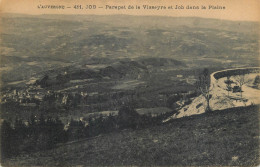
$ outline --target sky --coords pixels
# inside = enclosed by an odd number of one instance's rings
[[[117,14],[140,15],[158,15],[162,16],[185,17],[201,17],[221,19],[229,20],[254,21],[260,21],[260,0],[0,0],[0,13],[17,13],[37,15],[40,14],[93,14],[102,15]],[[187,5],[194,6],[199,6],[203,5],[208,8],[209,5],[218,6],[225,6],[225,10],[220,9],[210,10],[209,9],[203,10],[201,9],[197,10],[183,9],[175,10],[177,9],[157,10],[146,10],[142,9],[138,10],[134,9],[130,10],[106,10],[105,7],[107,5],[126,5],[127,8],[130,5],[136,6],[137,5],[141,6],[146,5],[161,5],[166,7],[171,6],[175,7],[177,5],[184,6],[184,9]],[[71,8],[66,8],[66,10],[40,9],[38,9],[38,5],[64,5]],[[98,8],[94,10],[87,10],[83,9],[81,10],[72,8],[74,5],[81,5],[84,7],[87,5],[96,5],[104,8]]]

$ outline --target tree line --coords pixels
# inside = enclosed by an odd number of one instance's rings
[[[161,124],[162,120],[172,115],[174,111],[172,112],[161,114],[154,117],[150,115],[142,115],[138,114],[134,108],[129,105],[122,106],[116,116],[111,114],[106,117],[102,115],[96,118],[90,117],[83,120],[71,120],[67,129],[59,118],[46,117],[42,114],[38,119],[33,115],[26,121],[17,118],[14,123],[9,122],[11,121],[3,120],[1,128],[1,155],[2,160],[25,153],[29,153],[38,151],[42,150],[46,150],[54,148],[59,143],[65,143],[65,142],[78,140],[84,138],[88,138],[103,134],[119,131],[125,129],[138,129],[160,124]]]

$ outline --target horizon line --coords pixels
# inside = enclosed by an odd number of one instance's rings
[[[4,14],[11,15],[19,15],[36,16],[52,15],[59,16],[65,15],[74,16],[85,16],[83,15],[90,16],[125,16],[142,17],[161,17],[178,18],[195,18],[206,19],[219,20],[224,21],[241,22],[248,22],[259,23],[259,21],[255,20],[243,20],[225,19],[212,17],[208,17],[192,16],[179,16],[161,15],[151,15],[147,14],[142,15],[126,14],[91,14],[73,13],[64,13],[60,14],[56,13],[42,13],[38,14],[20,13],[4,12],[0,12],[0,14],[4,15]],[[1,15],[0,16],[1,18]]]

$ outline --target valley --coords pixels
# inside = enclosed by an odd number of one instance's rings
[[[259,108],[259,71],[253,74],[243,74],[235,73],[227,76],[220,72],[212,79],[211,73],[233,69],[259,67],[259,26],[258,22],[234,21],[189,17],[182,17],[114,15],[109,16],[95,15],[38,15],[2,14],[0,20],[2,29],[0,35],[0,83],[1,149],[3,154],[1,161],[10,166],[23,165],[27,166],[34,165],[66,166],[77,165],[186,165],[250,165],[258,163],[258,151],[259,121],[257,115]],[[209,82],[214,78],[215,89],[206,95],[201,90],[210,86]],[[235,76],[246,76],[248,82],[241,85]],[[208,72],[204,77],[204,85],[199,85],[204,71]],[[206,110],[207,99],[211,110]]]

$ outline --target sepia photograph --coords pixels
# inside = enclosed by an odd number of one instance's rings
[[[0,151],[0,166],[6,167],[35,166],[59,166],[63,167],[70,166],[259,166],[259,139],[260,73],[259,54],[260,2],[256,0],[245,1],[241,0],[163,0],[99,0],[95,2],[88,0],[0,0]]]

